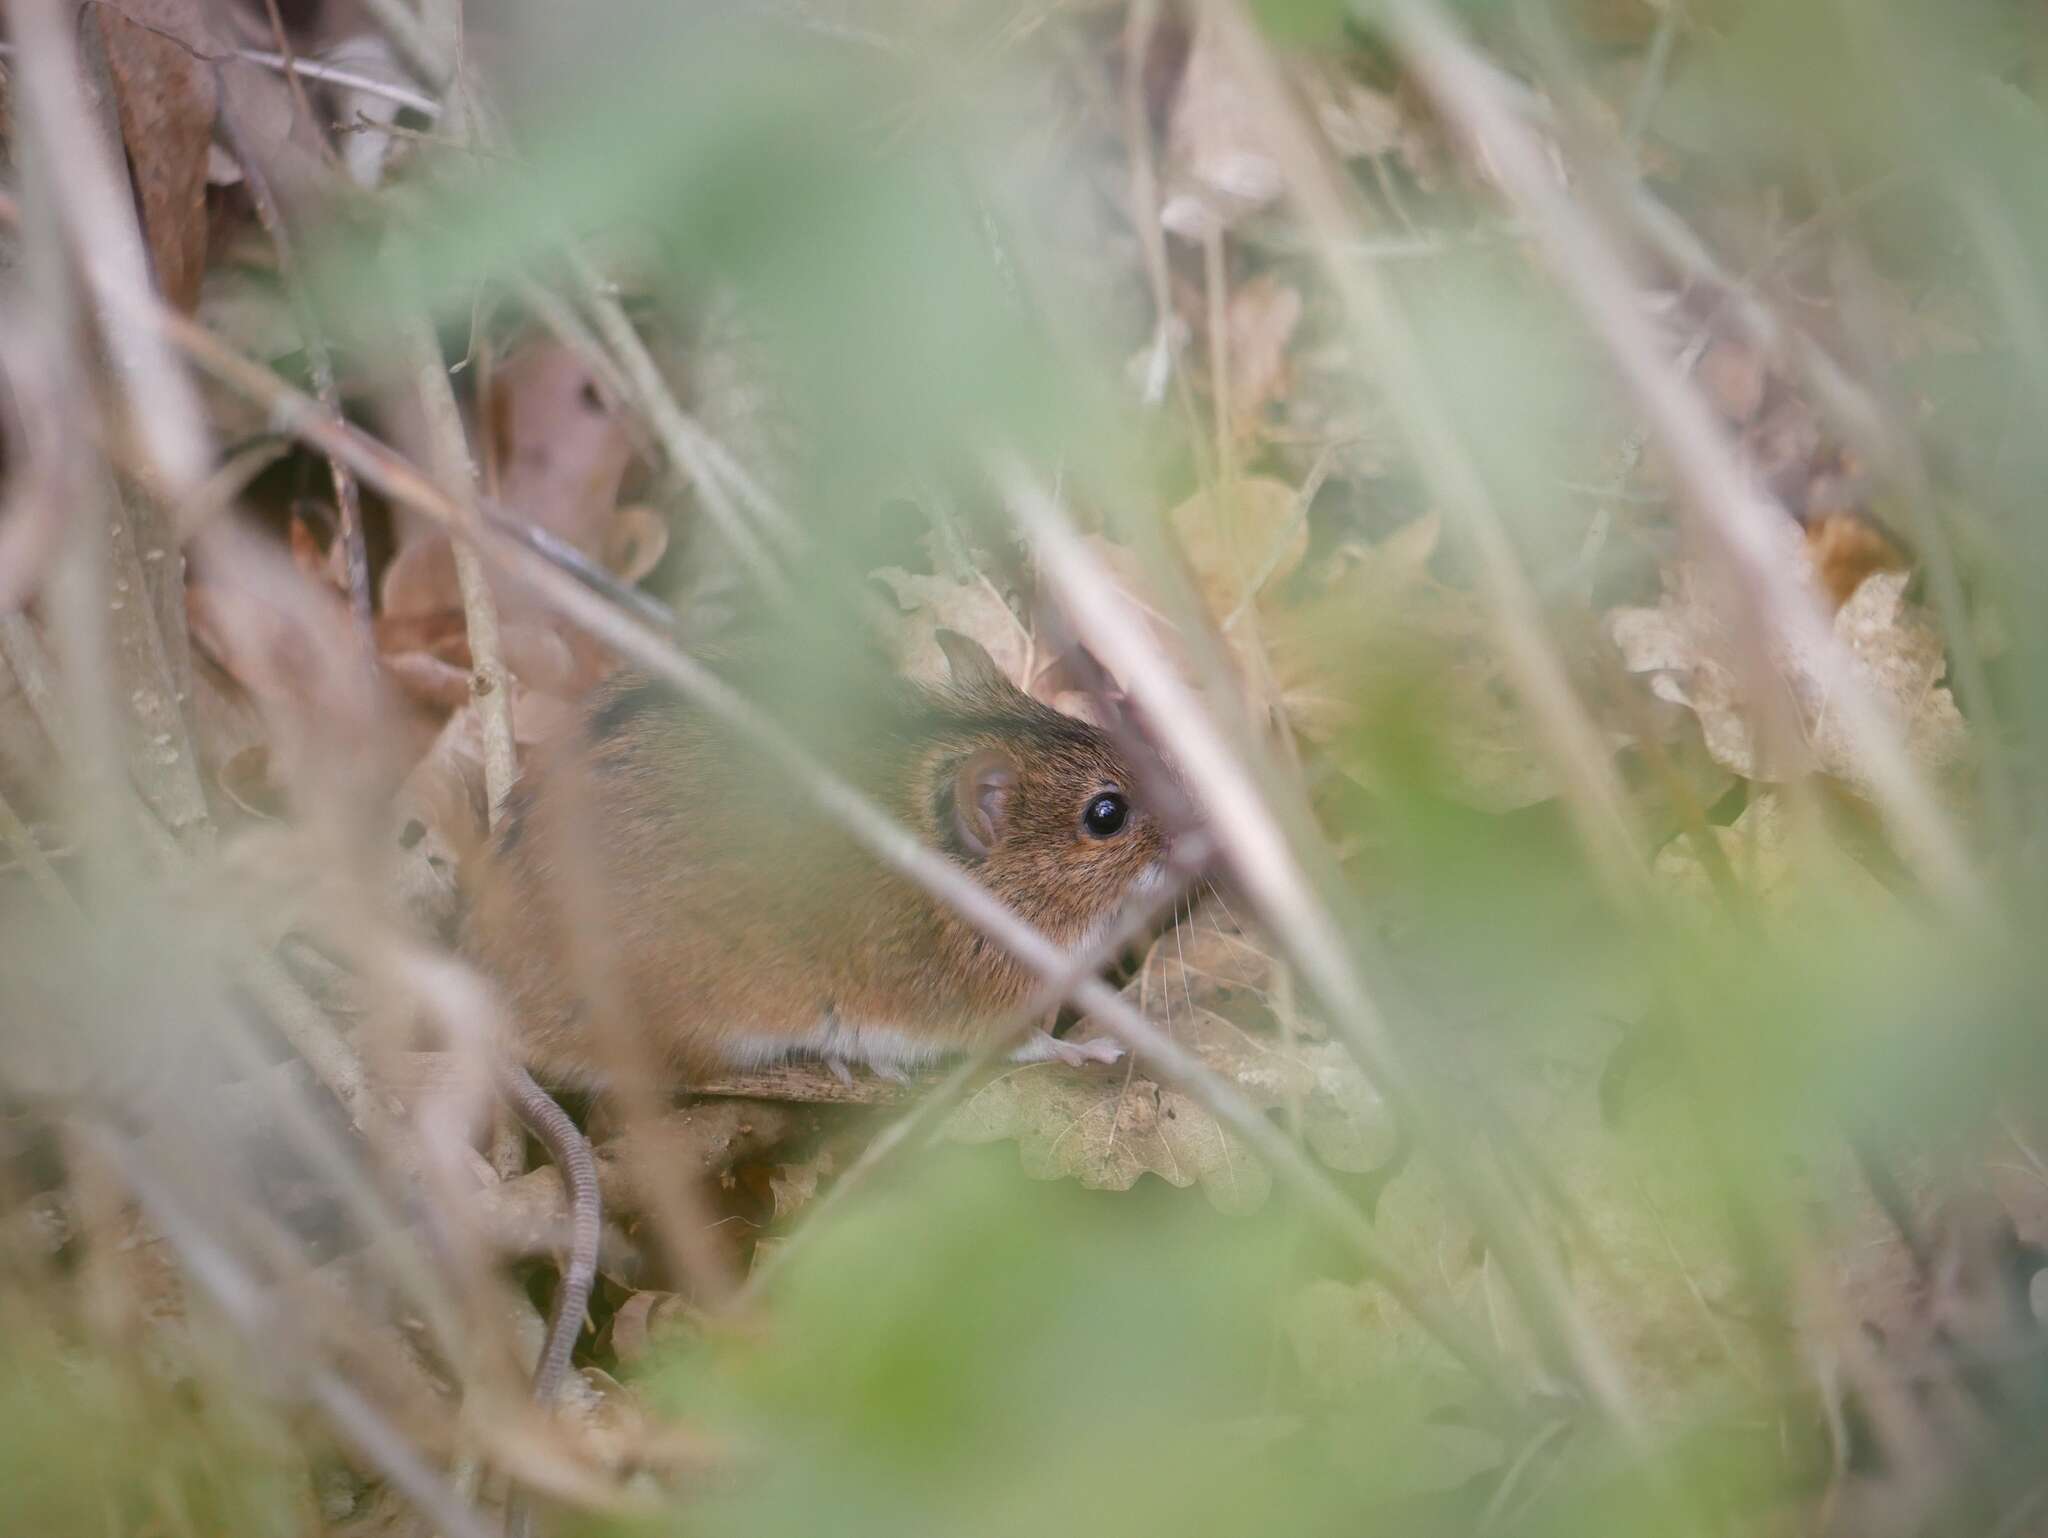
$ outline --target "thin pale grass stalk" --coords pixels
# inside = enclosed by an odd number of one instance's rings
[[[68,422],[97,420],[93,392],[70,344],[94,329],[104,345],[123,404],[123,428],[148,463],[145,494],[172,501],[196,486],[211,452],[191,385],[163,340],[126,337],[111,323],[109,294],[150,279],[128,180],[107,150],[120,139],[111,97],[88,112],[75,40],[65,26],[71,9],[40,5],[12,13],[25,73],[66,72],[25,93],[29,182],[48,211],[47,227],[29,231],[26,264],[54,346],[43,359]],[[97,826],[117,826],[122,770],[180,838],[204,848],[213,835],[183,703],[189,680],[182,581],[143,569],[135,538],[138,521],[158,532],[155,509],[121,507],[121,492],[105,464],[68,431],[55,444],[54,492],[64,504],[71,538],[52,585],[49,611],[63,639],[62,655],[83,726],[76,768],[86,808]],[[92,858],[109,876],[132,867],[126,847],[101,840]],[[77,284],[66,256],[87,279]]]
[[[252,48],[237,48],[234,57],[266,68],[337,86],[358,93],[380,97],[430,119],[437,119],[443,110],[440,101],[408,87],[315,59]]]
[[[495,349],[490,339],[487,316],[473,320],[470,346],[475,362],[475,379],[482,485],[486,497],[495,502],[500,494],[498,435],[492,426],[499,387]],[[525,1129],[514,1106],[501,1100],[494,1108],[487,1160],[500,1182],[518,1177],[526,1168]],[[494,832],[501,817],[504,797],[491,794],[487,782],[486,795],[489,811],[487,832]],[[517,1085],[523,1099],[527,1086]]]
[[[233,505],[263,473],[294,450],[288,438],[263,438],[227,454],[191,497],[172,510],[171,538],[182,546]]]
[[[646,346],[588,258],[572,245],[565,252],[566,265],[581,301],[632,392],[628,399],[647,421],[672,465],[688,477],[720,532],[768,593],[785,599],[789,593],[776,562],[757,535],[754,524],[775,541],[786,557],[801,548],[801,537],[785,512],[736,464],[711,435],[680,406]],[[734,494],[745,500],[752,521],[741,513]]]
[[[363,482],[452,529],[471,533],[490,557],[527,582],[559,613],[689,698],[776,758],[808,797],[887,865],[941,899],[1045,979],[1062,977],[1065,953],[958,867],[927,848],[866,797],[816,762],[802,745],[639,617],[650,604],[618,605],[486,519],[479,527],[470,511],[387,447],[348,426],[333,424],[313,401],[261,366],[234,352],[202,327],[169,312],[144,295],[131,295],[127,315],[134,324],[159,327],[199,368],[272,412],[272,419],[319,450],[347,455]],[[1189,1052],[1157,1030],[1099,979],[1076,985],[1070,996],[1133,1050],[1144,1053],[1249,1142],[1413,1318],[1494,1391],[1512,1399],[1514,1381],[1492,1351],[1432,1301],[1432,1293],[1409,1280],[1349,1199],[1283,1133]]]
[[[1530,221],[1534,237],[1638,400],[1686,495],[1683,503],[1705,547],[1716,554],[1768,630],[1795,654],[1811,658],[1901,850],[1946,907],[1967,921],[1994,922],[1989,900],[1952,823],[1920,779],[1897,729],[1868,694],[1796,569],[1780,558],[1774,532],[1786,516],[1748,484],[1724,436],[1699,398],[1671,373],[1637,301],[1638,287],[1623,261],[1559,187],[1533,138],[1505,103],[1493,69],[1468,47],[1453,25],[1428,0],[1388,0],[1386,22],[1440,111],[1491,169],[1504,193]]]
[[[298,57],[293,47],[277,0],[262,0],[282,65],[281,72],[298,113],[312,131],[321,153],[329,166],[339,167],[340,161],[314,113],[302,81]],[[224,109],[221,121],[232,125],[232,114]],[[237,158],[242,160],[246,171],[249,159],[237,152]],[[321,391],[322,403],[329,403],[327,392]],[[325,350],[323,339],[320,345],[323,354]]]
[[[1565,810],[1587,852],[1593,873],[1616,913],[1640,914],[1645,886],[1643,841],[1603,736],[1578,698],[1482,474],[1461,441],[1435,389],[1412,330],[1378,270],[1344,250],[1358,236],[1355,201],[1328,163],[1324,148],[1296,105],[1256,29],[1236,3],[1219,3],[1205,13],[1221,30],[1312,239],[1312,247],[1344,309],[1361,357],[1370,359],[1385,384],[1383,395],[1436,503],[1475,556],[1508,676],[1560,778]]]
[[[108,1129],[81,1126],[80,1133],[119,1174],[181,1256],[186,1271],[242,1337],[253,1356],[272,1369],[296,1368],[301,1392],[322,1411],[346,1443],[449,1538],[498,1538],[471,1507],[455,1498],[443,1480],[356,1389],[302,1349],[289,1322],[267,1303],[259,1286],[238,1261],[208,1233],[132,1144]]]
[[[66,526],[66,502],[50,482],[51,464],[69,450],[63,440],[73,428],[51,395],[51,384],[68,376],[66,364],[53,367],[43,354],[48,346],[62,343],[46,317],[32,316],[33,301],[18,293],[9,296],[0,328],[0,375],[4,375],[6,400],[0,407],[9,469],[4,503],[0,503],[0,614],[18,610],[34,594],[63,545]]]
[[[1161,202],[1144,89],[1144,67],[1157,31],[1161,10],[1160,0],[1135,0],[1128,8],[1124,33],[1124,77],[1121,84],[1121,119],[1130,166],[1129,190],[1130,218],[1140,247],[1153,306],[1155,341],[1176,403],[1203,482],[1215,480],[1215,467],[1210,463],[1196,405],[1180,351],[1174,345],[1173,329],[1177,318],[1171,298],[1170,277],[1164,233],[1159,218]]]
[[[1396,1047],[1352,960],[1346,939],[1318,899],[1261,787],[1192,690],[1180,680],[1062,512],[1019,465],[997,459],[993,477],[1078,629],[1095,654],[1115,669],[1156,730],[1169,742],[1237,879],[1260,909],[1268,932],[1290,955],[1382,1092],[1466,1201],[1503,1264],[1539,1337],[1572,1369],[1595,1404],[1630,1441],[1641,1443],[1644,1428],[1617,1360],[1577,1305],[1568,1285],[1521,1214],[1467,1158],[1448,1115],[1431,1105]]]
[[[518,773],[511,705],[511,676],[503,660],[497,605],[475,544],[469,536],[457,531],[450,539],[471,655],[471,696],[479,717],[490,826],[495,829]],[[391,319],[401,354],[401,363],[423,415],[432,472],[439,484],[465,503],[475,502],[475,471],[461,414],[434,331],[418,304],[400,298]],[[464,521],[472,526],[478,521],[471,510]]]
[[[69,791],[85,834],[83,871],[87,887],[118,885],[131,863],[125,844],[105,837],[128,790],[122,728],[111,685],[113,666],[108,620],[107,511],[100,493],[108,488],[78,434],[53,436],[41,470],[45,492],[62,508],[63,530],[43,591],[43,617],[60,642],[61,669],[53,667],[27,617],[17,613],[0,620],[0,641],[33,709],[45,720],[62,715],[62,736],[50,730],[52,745],[60,745],[70,772]],[[56,141],[31,140],[23,149],[24,193],[43,214],[22,226],[22,265],[34,306],[25,322],[38,332],[37,356],[45,371],[46,399],[62,421],[91,418],[91,394],[79,362],[80,313],[84,308],[61,232]]]
[[[21,64],[14,77],[18,112],[32,132],[46,196],[94,305],[128,410],[128,428],[136,434],[159,481],[151,490],[173,502],[196,488],[212,457],[198,399],[162,338],[114,322],[121,295],[148,286],[149,267],[125,176],[119,170],[117,145],[108,143],[86,102],[73,27],[78,11],[64,0],[20,0],[7,14]]]
[[[1202,246],[1208,337],[1208,348],[1219,495],[1237,478],[1233,405],[1230,384],[1230,359],[1225,235],[1220,221],[1212,221],[1203,232]]]

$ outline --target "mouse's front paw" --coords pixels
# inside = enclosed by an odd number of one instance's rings
[[[1040,1029],[1012,1054],[1012,1060],[1018,1062],[1059,1061],[1071,1067],[1080,1067],[1089,1063],[1115,1063],[1124,1056],[1124,1048],[1109,1038],[1097,1038],[1081,1041],[1062,1040]]]

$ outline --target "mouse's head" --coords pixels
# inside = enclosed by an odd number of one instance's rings
[[[936,840],[1024,917],[1064,944],[1076,944],[1113,918],[1128,897],[1156,889],[1168,879],[1169,833],[1109,734],[1092,724],[1053,710],[1015,688],[978,643],[943,630],[938,639],[951,667],[951,688],[935,692],[932,743],[924,785]]]

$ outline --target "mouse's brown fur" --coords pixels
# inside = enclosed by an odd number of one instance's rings
[[[599,944],[614,1005],[683,1081],[801,1051],[889,1069],[983,1043],[999,1016],[1025,1001],[1033,976],[952,911],[883,866],[823,816],[770,759],[660,684],[628,674],[602,688],[577,731],[542,757],[517,786],[495,838],[466,873],[473,899],[465,946],[506,987],[534,1071],[558,1082],[591,1081],[600,1061],[568,957],[568,903],[579,893],[593,908],[578,931]],[[1163,880],[1166,837],[1139,801],[1130,769],[1102,730],[1043,706],[1012,686],[976,644],[947,636],[953,682],[937,690],[893,680],[857,712],[861,719],[831,737],[830,765],[1059,942],[1074,944],[1111,919],[1134,887]],[[1106,792],[1125,798],[1129,811],[1113,837],[1091,833],[1084,817]]]

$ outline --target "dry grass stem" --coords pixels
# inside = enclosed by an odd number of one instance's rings
[[[128,404],[128,426],[142,446],[159,482],[150,490],[170,501],[179,501],[198,486],[212,458],[197,398],[161,336],[118,322],[127,296],[149,287],[149,267],[126,184],[111,145],[84,99],[75,28],[78,9],[64,0],[25,0],[10,8],[9,20],[21,65],[14,78],[20,90],[19,110],[33,123],[57,219],[97,311],[114,370]]]

